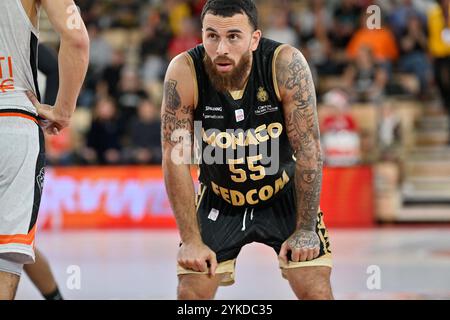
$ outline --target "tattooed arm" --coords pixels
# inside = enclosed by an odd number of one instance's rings
[[[320,142],[319,128],[316,107],[316,97],[314,85],[309,67],[303,55],[296,49],[286,45],[277,57],[276,66],[276,79],[283,105],[288,137],[295,153],[296,161],[295,184],[297,199],[297,228],[293,235],[284,243],[279,256],[287,263],[287,251],[291,251],[291,258],[293,262],[311,260],[319,256],[319,238],[315,231],[319,207],[322,178],[322,167],[323,163]]]
[[[163,168],[165,184],[169,198],[178,226],[182,242],[178,257],[178,262],[182,267],[196,271],[203,272],[208,270],[207,261],[211,267],[210,273],[214,274],[216,263],[215,253],[203,244],[198,223],[195,206],[195,192],[190,170],[190,162],[194,131],[193,127],[194,97],[195,90],[192,72],[186,54],[181,54],[173,59],[167,70],[164,85],[164,93],[162,106],[161,123],[162,128]]]

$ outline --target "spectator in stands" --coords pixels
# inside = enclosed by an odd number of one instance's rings
[[[167,57],[166,57],[168,49],[172,36],[167,18],[154,8],[150,8],[146,22],[142,27],[141,31],[143,38],[140,47],[140,55],[142,66],[142,79],[145,85],[153,85],[163,81],[164,71],[168,64]]]
[[[126,150],[125,155],[125,159],[128,163],[143,164],[160,164],[162,159],[161,148],[161,136],[160,132],[161,128],[159,110],[153,102],[149,99],[144,99],[139,104],[137,116],[132,119],[128,127],[128,132],[129,146]]]
[[[325,107],[329,109],[330,114],[324,118],[321,124],[321,133],[322,145],[325,157],[325,163],[330,166],[351,166],[360,162],[360,140],[356,123],[351,115],[349,111],[349,97],[343,90],[335,89],[324,95],[323,102]]]
[[[113,15],[114,19],[112,26],[118,28],[136,28],[139,24],[138,14],[140,9],[142,5],[142,1],[138,0],[122,0],[116,1],[114,3]]]
[[[136,110],[139,103],[141,99],[145,99],[148,96],[146,92],[142,87],[141,81],[139,75],[135,69],[129,68],[125,68],[122,72],[120,81],[119,85],[119,89],[117,93],[117,103],[119,108],[119,112],[120,120],[123,126],[131,119],[136,115]]]
[[[343,0],[336,8],[333,15],[334,25],[332,35],[333,44],[336,48],[343,49],[347,46],[350,40],[352,35],[355,33],[359,26],[360,17],[362,12],[361,8],[357,4],[356,0]]]
[[[146,22],[141,29],[143,36],[140,49],[141,59],[143,62],[150,56],[158,56],[162,57],[166,54],[172,35],[170,31],[170,27],[168,22],[165,16],[161,15],[160,11],[150,7],[146,21]]]
[[[385,69],[378,64],[376,62],[370,47],[360,47],[357,55],[355,61],[348,66],[345,71],[343,77],[343,82],[350,94],[352,101],[367,102],[378,102],[384,94],[388,78]]]
[[[97,84],[102,80],[105,69],[111,65],[112,61],[112,49],[110,44],[104,39],[96,22],[92,22],[87,26],[90,39],[90,58],[89,67],[83,88],[82,89],[79,98],[79,105],[85,107],[90,107],[94,102],[96,98]]]
[[[378,128],[378,145],[380,152],[380,159],[384,161],[392,161],[399,160],[401,143],[401,122],[399,117],[396,113],[393,107],[393,103],[388,101],[382,105],[380,118]]]
[[[315,37],[316,29],[318,27],[324,28],[327,33],[331,30],[332,26],[332,18],[331,14],[325,5],[323,0],[308,0],[308,7],[294,15],[294,21],[296,24],[301,36],[302,43],[305,43]]]
[[[191,18],[186,18],[181,21],[182,27],[178,34],[171,40],[168,51],[168,57],[170,61],[177,55],[192,48],[197,46],[198,44],[202,42],[201,38],[199,36],[199,29],[195,21]]]
[[[312,68],[312,72],[317,71],[318,75],[336,74],[340,72],[334,58],[332,44],[330,40],[330,36],[332,25],[331,14],[323,1],[308,1],[309,7],[305,10],[299,13],[297,22],[301,37],[302,46],[306,57]]]
[[[421,24],[424,25],[426,22],[426,18],[424,14],[415,6],[413,0],[399,0],[393,9],[391,13],[388,18],[389,25],[397,38],[400,38],[405,33],[408,28],[408,23],[409,19],[413,16],[419,19]]]
[[[373,57],[380,66],[384,67],[390,76],[393,64],[397,59],[399,55],[398,47],[393,33],[383,24],[379,28],[369,29],[368,24],[367,26],[368,18],[366,11],[361,16],[360,27],[352,37],[347,47],[347,54],[350,60],[354,60],[360,53],[362,47],[367,47],[371,49]]]
[[[90,59],[89,63],[90,71],[97,81],[101,75],[108,65],[110,65],[112,61],[112,50],[111,46],[104,38],[101,33],[97,24],[96,23],[92,23],[88,25],[88,30],[90,41]]]
[[[74,163],[75,159],[74,155],[75,143],[73,135],[73,127],[69,127],[64,130],[58,135],[52,136],[46,136],[46,142],[45,146],[46,150],[46,160],[48,165],[53,166],[57,166],[70,165]]]
[[[431,74],[431,66],[427,57],[428,43],[427,37],[420,17],[415,14],[411,14],[409,17],[406,30],[401,34],[399,41],[401,52],[401,56],[399,60],[399,70],[402,72],[412,73],[418,78],[420,85],[420,90],[421,96],[424,96],[430,84]]]
[[[168,16],[169,22],[171,29],[172,34],[176,36],[179,35],[183,28],[182,23],[183,20],[191,17],[191,10],[189,6],[185,1],[179,0],[165,0],[163,3],[165,12]]]
[[[98,1],[90,0],[76,0],[76,4],[80,9],[80,13],[86,25],[88,25],[92,23],[97,21],[99,17],[99,12],[101,12],[103,5],[103,4]]]
[[[103,83],[106,87],[109,95],[113,97],[117,97],[122,70],[125,65],[125,53],[121,50],[115,50],[113,53],[111,63],[108,67],[106,67],[103,73],[102,80]]]
[[[428,16],[429,44],[429,48],[434,60],[434,66],[435,78],[441,94],[444,106],[450,114],[450,0],[439,0],[439,3],[430,9]]]
[[[81,156],[84,161],[89,164],[99,164],[103,165],[110,164],[119,164],[121,160],[121,145],[120,143],[122,131],[118,120],[116,106],[114,100],[111,98],[101,98],[97,103],[94,110],[94,118],[89,131],[88,130],[86,147],[81,152]]]
[[[299,37],[297,33],[294,28],[289,25],[289,12],[284,8],[279,7],[274,10],[274,14],[270,16],[269,21],[270,25],[264,32],[264,36],[275,41],[282,43],[286,43],[298,48],[299,46]]]
[[[45,104],[54,105],[57,97],[59,86],[59,78],[58,57],[54,49],[49,46],[44,44],[40,44],[38,52],[39,56],[38,63],[38,69],[46,76],[45,91],[42,96]],[[46,135],[46,160],[49,165],[64,165],[71,164],[73,160],[74,141],[72,137],[72,124],[66,130],[62,130],[59,135]]]

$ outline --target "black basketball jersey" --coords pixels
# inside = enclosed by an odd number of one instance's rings
[[[200,171],[199,180],[207,187],[212,189],[215,194],[233,206],[242,207],[253,207],[267,205],[283,193],[293,180],[295,169],[294,153],[288,140],[282,106],[277,96],[273,79],[273,60],[275,53],[281,44],[268,39],[262,38],[257,50],[253,54],[253,61],[250,75],[242,97],[236,101],[229,92],[218,92],[211,83],[205,69],[203,61],[205,53],[204,47],[200,45],[188,52],[194,64],[198,89],[198,102],[194,114],[196,148]]]

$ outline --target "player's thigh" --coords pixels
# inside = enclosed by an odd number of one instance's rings
[[[222,282],[225,275],[223,274],[216,274],[215,276],[211,276],[206,274],[190,273],[192,274],[182,274],[178,275],[178,286],[177,295],[178,299],[183,300],[213,299],[216,293],[219,286]]]
[[[302,267],[287,269],[284,270],[284,274],[293,290],[299,299],[333,299],[331,284],[330,280],[332,268],[325,266],[312,266],[308,267]]]

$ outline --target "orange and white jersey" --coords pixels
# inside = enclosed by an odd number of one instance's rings
[[[25,111],[36,114],[36,110],[27,97],[25,91],[32,91],[39,99],[39,93],[37,81],[37,57],[38,39],[39,35],[38,30],[31,22],[22,4],[21,0],[0,0],[0,109],[16,109]]]

